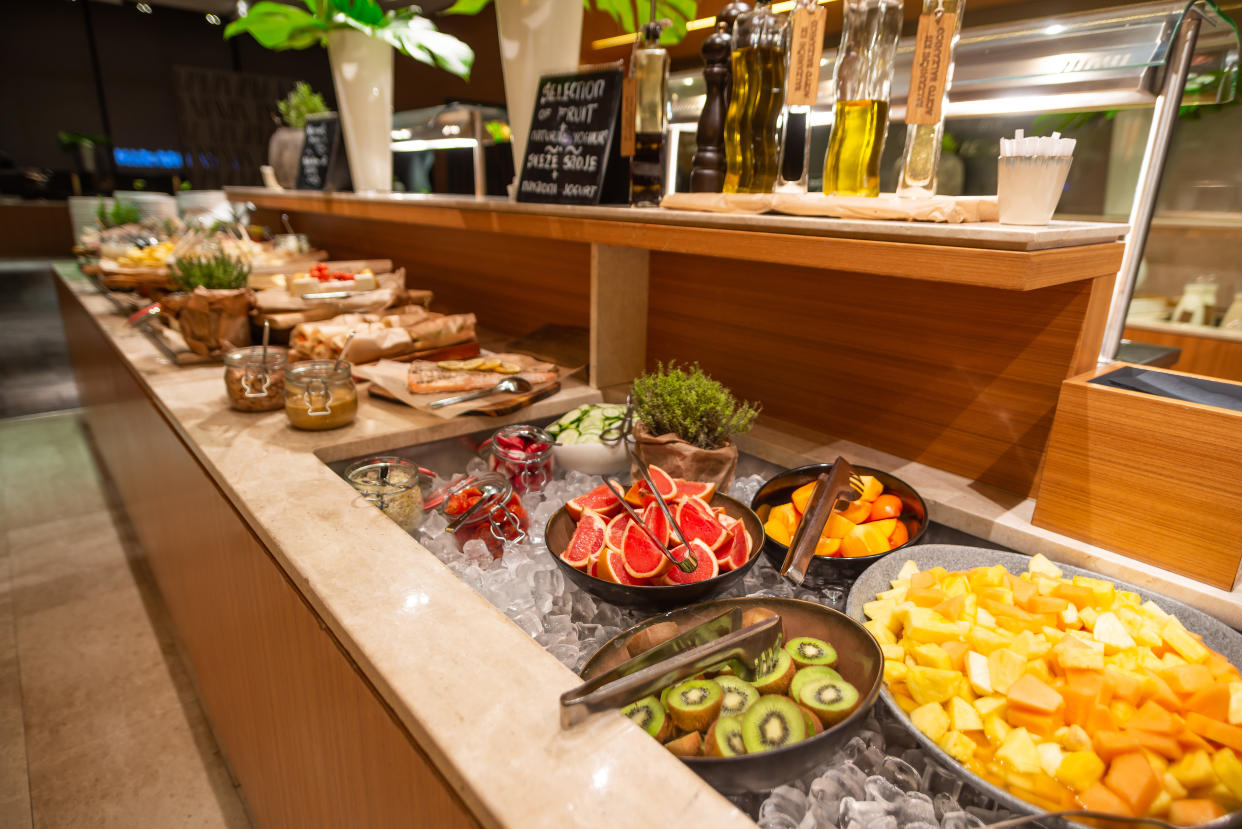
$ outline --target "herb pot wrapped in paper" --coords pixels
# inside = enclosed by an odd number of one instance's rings
[[[186,293],[170,295],[161,300],[161,306],[173,316],[188,347],[197,354],[217,357],[234,348],[249,345],[249,313],[254,300],[253,292],[246,288],[250,267],[243,259],[231,257],[222,251],[209,254],[189,254],[170,262],[170,277]]]
[[[694,481],[714,482],[720,490],[728,492],[737,465],[738,449],[732,442],[733,437],[748,430],[759,413],[759,405],[738,401],[727,388],[704,373],[696,363],[685,369],[671,363],[665,366],[658,363],[656,372],[642,375],[634,381],[631,391],[635,422],[633,432],[636,452],[646,463],[658,465],[672,476]],[[636,480],[640,476],[636,469],[631,473]]]

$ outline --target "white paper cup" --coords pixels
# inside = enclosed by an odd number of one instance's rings
[[[1051,220],[1061,196],[1072,161],[1072,156],[1013,156],[998,158],[998,198],[999,220],[1002,224],[1034,226],[1048,224]]]

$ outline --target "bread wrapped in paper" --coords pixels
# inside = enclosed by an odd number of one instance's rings
[[[406,328],[414,342],[416,351],[452,345],[474,340],[476,319],[474,313],[466,313],[429,318],[411,325]]]

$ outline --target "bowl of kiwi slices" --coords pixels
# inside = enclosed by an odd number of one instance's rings
[[[595,677],[685,631],[738,607],[746,625],[775,614],[780,616],[784,644],[772,669],[747,681],[733,674],[726,664],[672,684],[656,693],[629,703],[621,711],[719,791],[730,793],[761,791],[795,780],[832,756],[856,731],[877,699],[882,685],[883,655],[877,642],[855,619],[826,606],[801,600],[763,597],[723,599],[700,603],[645,620],[609,641],[587,661],[580,674],[584,681]]]

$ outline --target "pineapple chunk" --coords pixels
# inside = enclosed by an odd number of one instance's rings
[[[948,653],[939,644],[919,644],[910,649],[910,654],[918,664],[925,667],[946,670],[953,670],[953,662]]]
[[[1043,742],[1036,746],[1040,767],[1048,776],[1054,777],[1063,759],[1064,754],[1060,746],[1053,742]]]
[[[904,631],[906,636],[916,641],[926,643],[940,643],[958,639],[961,634],[957,625],[945,619],[937,613],[930,609],[918,607],[912,607],[906,611],[907,615]]]
[[[862,624],[876,639],[881,645],[888,644],[897,644],[897,639],[895,633],[886,626],[875,620],[870,620]]]
[[[1166,771],[1162,774],[1162,778],[1164,789],[1175,799],[1182,799],[1189,796],[1189,792],[1181,783],[1177,778],[1168,771]]]
[[[1080,621],[1087,630],[1092,630],[1098,617],[1099,613],[1094,607],[1088,606],[1082,608],[1079,612]]]
[[[885,659],[902,661],[905,656],[905,648],[899,644],[886,644],[880,646]]]
[[[1003,635],[984,627],[980,624],[975,624],[967,634],[967,641],[975,651],[985,655],[990,654],[1000,648],[1007,646],[1011,640],[1011,636]],[[981,609],[980,615],[986,612]]]
[[[1071,724],[1065,728],[1065,733],[1060,736],[1060,744],[1069,751],[1079,751],[1091,749],[1093,744],[1091,738],[1085,730],[1077,724]]]
[[[1141,645],[1153,648],[1159,648],[1163,643],[1159,625],[1145,618],[1134,635],[1137,643]]]
[[[1030,774],[1041,771],[1041,766],[1036,746],[1032,738],[1025,728],[1016,728],[1009,731],[996,752],[997,759],[1006,763],[1019,773]]]
[[[1111,611],[1105,611],[1098,616],[1092,629],[1094,639],[1104,644],[1106,653],[1113,651],[1121,651],[1137,647],[1136,642],[1119,618]]]
[[[922,705],[933,703],[939,704],[945,702],[955,695],[960,672],[926,667],[917,665],[909,667],[906,681],[911,696]]]
[[[1029,659],[1041,658],[1051,649],[1051,645],[1042,635],[1033,633],[1027,629],[1017,635],[1009,646],[1011,649]]]
[[[1216,779],[1216,774],[1214,770],[1212,760],[1207,750],[1199,749],[1188,752],[1170,766],[1169,773],[1183,786],[1188,789],[1195,789],[1212,784]]]
[[[863,611],[867,618],[878,620],[887,625],[899,603],[890,599],[877,599],[863,604]]]
[[[1242,682],[1235,681],[1229,684],[1230,695],[1230,699],[1228,719],[1230,723],[1236,725],[1242,723]]]
[[[1104,763],[1094,751],[1088,750],[1080,750],[1066,754],[1054,776],[1058,781],[1077,792],[1081,792],[1092,787],[1102,778],[1106,768]]]
[[[1151,620],[1162,623],[1169,618],[1169,614],[1164,611],[1152,601],[1148,600],[1140,605],[1140,611]]]
[[[973,760],[976,749],[976,743],[965,735],[955,730],[950,730],[937,741],[939,746],[955,759],[964,764]]]
[[[1007,648],[1001,648],[992,652],[988,658],[989,671],[992,688],[998,693],[1004,694],[1015,681],[1022,676],[1026,667],[1026,659],[1021,655]]]
[[[1063,577],[1063,571],[1055,564],[1042,554],[1036,554],[1029,562],[1028,569],[1030,573],[1043,575],[1053,579],[1058,579]]]
[[[976,623],[981,626],[995,630],[997,626],[996,618],[988,611],[984,608],[977,608],[976,619]]]
[[[953,697],[949,703],[949,716],[953,730],[959,732],[974,730],[984,730],[983,721],[978,712],[971,704],[959,697]]]
[[[965,662],[967,676],[973,690],[980,695],[987,695],[993,692],[989,668],[988,658],[973,650],[967,653]]]
[[[1001,745],[1013,728],[1007,724],[999,713],[994,713],[984,717],[984,730],[989,742],[996,746]]]
[[[903,585],[877,594],[877,600],[891,600],[896,604],[904,601],[908,593],[908,585]]]
[[[892,586],[895,588],[899,586],[908,586],[910,578],[920,570],[919,566],[912,560],[906,560],[900,569],[896,578],[892,582]]]
[[[911,722],[922,732],[936,742],[950,730],[950,718],[945,712],[943,706],[938,703],[928,703],[917,708],[909,714]]]
[[[1218,779],[1229,791],[1234,797],[1242,799],[1242,762],[1231,748],[1222,748],[1216,752],[1212,759],[1212,767]]]
[[[1188,632],[1176,617],[1170,616],[1161,629],[1161,636],[1165,642],[1190,663],[1201,663],[1207,660],[1208,654],[1208,649]]]
[[[884,663],[884,681],[890,684],[906,680],[908,676],[908,667],[903,662],[896,660],[886,659]]]
[[[983,696],[976,700],[973,705],[980,715],[985,718],[994,713],[997,713],[1006,705],[1007,701],[1004,697],[992,695],[990,696]]]
[[[1173,797],[1168,790],[1161,790],[1155,799],[1148,808],[1149,815],[1162,816],[1167,815],[1170,807],[1173,801]]]
[[[1076,625],[1080,623],[1078,609],[1073,603],[1069,603],[1060,613],[1060,619],[1063,625],[1068,626]]]

